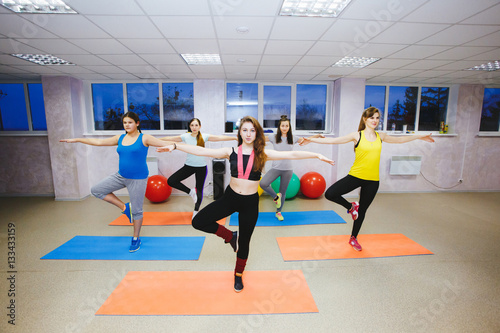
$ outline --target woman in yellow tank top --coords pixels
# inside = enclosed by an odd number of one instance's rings
[[[317,143],[328,144],[342,144],[350,142],[354,142],[355,160],[348,175],[335,183],[326,191],[325,196],[328,200],[333,201],[346,208],[348,213],[352,216],[354,222],[349,244],[357,251],[363,250],[358,242],[357,237],[365,217],[366,212],[373,200],[379,188],[379,171],[380,157],[382,146],[382,142],[389,143],[404,143],[419,139],[428,142],[434,142],[430,134],[426,135],[419,135],[395,137],[382,133],[375,132],[380,120],[380,113],[378,109],[374,107],[370,107],[363,112],[358,129],[358,132],[354,132],[342,137],[334,138],[304,138],[303,144],[308,141]],[[348,202],[342,195],[350,192],[359,187],[360,189],[360,195],[359,202]]]

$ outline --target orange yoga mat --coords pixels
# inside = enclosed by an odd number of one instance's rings
[[[362,247],[362,252],[355,251],[348,243],[350,236],[346,235],[317,236],[297,237],[278,237],[277,241],[283,257],[284,261],[311,260],[342,259],[366,258],[387,257],[416,255],[433,254],[433,253],[417,243],[402,234],[370,234],[366,235],[359,235],[357,239]]]
[[[143,226],[149,226],[172,225],[190,225],[192,220],[192,212],[145,212],[143,219]],[[109,224],[113,226],[129,226],[131,225],[129,221],[126,216],[122,214],[122,215]],[[220,220],[219,219],[218,223],[225,226],[226,218],[224,218]]]
[[[97,312],[96,315],[210,315],[305,313],[319,312],[301,270],[288,270],[286,271],[245,271],[243,277],[244,288],[242,292],[236,293],[233,288],[234,284],[234,271],[199,271],[195,272],[179,271],[133,271],[128,273]]]

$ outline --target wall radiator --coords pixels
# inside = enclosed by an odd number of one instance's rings
[[[422,156],[392,156],[390,166],[390,175],[417,175],[420,173]]]

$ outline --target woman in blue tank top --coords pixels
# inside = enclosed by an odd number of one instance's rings
[[[96,146],[118,146],[117,151],[119,155],[119,170],[114,174],[106,178],[91,188],[91,193],[96,197],[112,204],[121,209],[123,214],[125,214],[134,227],[133,237],[129,251],[134,252],[140,248],[141,242],[139,237],[141,228],[143,221],[143,203],[147,186],[148,170],[146,160],[149,146],[162,147],[166,143],[150,135],[142,133],[139,127],[140,121],[136,113],[132,112],[127,112],[121,117],[126,134],[116,135],[110,138],[104,139],[80,138],[66,139],[60,140],[60,142],[73,143],[81,143]],[[130,203],[124,204],[113,192],[123,188],[127,188],[130,199]]]
[[[239,293],[243,288],[242,275],[248,258],[250,240],[258,218],[259,197],[257,193],[261,172],[266,160],[299,159],[317,158],[331,164],[335,163],[320,154],[303,151],[278,151],[265,149],[265,139],[262,127],[255,118],[248,116],[242,119],[238,133],[238,149],[227,147],[216,149],[211,149],[179,143],[170,142],[164,147],[156,149],[160,152],[167,152],[177,149],[193,155],[229,159],[231,166],[231,180],[222,197],[203,208],[194,218],[192,222],[193,227],[204,232],[215,234],[231,245],[232,249],[237,253],[234,281],[234,290]],[[217,223],[217,221],[234,213],[239,212],[239,232],[232,231]]]
[[[203,199],[203,192],[205,181],[207,174],[207,167],[206,158],[190,154],[188,154],[184,166],[173,174],[168,179],[168,184],[172,187],[190,195],[195,204],[194,208],[193,217],[196,215]],[[177,136],[159,138],[164,141],[181,142],[188,144],[203,147],[205,147],[205,142],[210,141],[214,142],[219,141],[227,141],[238,140],[234,137],[221,135],[202,134],[200,131],[201,127],[201,122],[198,118],[194,118],[189,121],[189,126],[190,132]],[[194,174],[195,176],[195,188],[191,189],[182,183],[182,181]]]

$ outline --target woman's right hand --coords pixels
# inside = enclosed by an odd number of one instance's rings
[[[332,160],[328,158],[321,154],[318,154],[318,159],[324,162],[328,163],[332,165],[335,165],[335,162]]]
[[[60,142],[71,143],[75,143],[78,141],[75,139],[61,139]]]
[[[174,150],[175,150],[175,145],[171,144],[172,145],[167,145],[162,147],[158,147],[156,150],[156,151],[161,153],[162,152],[170,152]]]
[[[304,146],[312,142],[310,138],[304,137],[303,137],[301,141],[299,143],[300,146]]]

